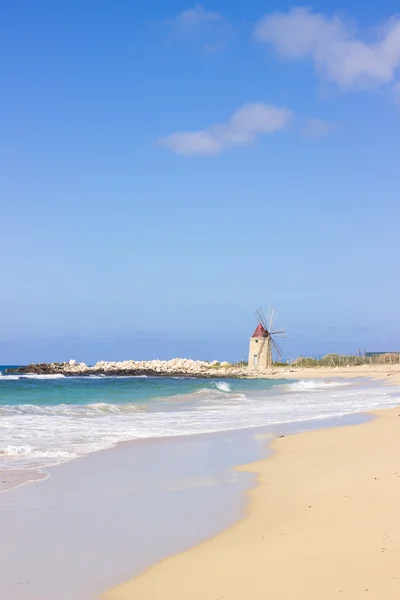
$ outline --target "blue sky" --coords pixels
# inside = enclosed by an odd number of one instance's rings
[[[207,1],[201,4],[179,1],[28,1],[17,0],[0,9],[0,108],[1,233],[0,363],[76,358],[84,360],[151,357],[155,342],[161,358],[184,354],[199,358],[243,359],[255,322],[252,312],[259,306],[274,305],[287,332],[286,355],[355,350],[361,348],[399,349],[400,328],[397,321],[399,242],[400,25],[394,0],[377,4],[316,2],[308,10],[285,3]]]

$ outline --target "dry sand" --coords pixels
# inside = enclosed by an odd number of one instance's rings
[[[269,372],[265,372],[264,377],[269,378],[291,378],[296,379],[309,378],[313,379],[324,378],[370,378],[386,380],[386,378],[392,378],[392,383],[400,384],[400,364],[395,364],[391,365],[366,365],[343,367],[314,367],[310,368],[304,367],[288,367],[272,368]]]
[[[228,530],[192,549],[164,560],[141,575],[104,595],[103,600],[257,600],[356,600],[361,599],[400,600],[400,408],[379,412],[379,418],[361,425],[305,433],[275,440],[272,446],[276,453],[272,457],[243,468],[257,473],[259,485],[249,493],[250,499],[247,516]],[[338,377],[338,369],[307,369],[307,376]],[[378,370],[377,376],[386,377],[391,372],[390,383],[400,383],[400,368]],[[345,368],[345,376],[375,376],[377,372],[358,368],[358,375]]]

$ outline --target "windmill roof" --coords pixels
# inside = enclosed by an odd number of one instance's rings
[[[268,333],[263,326],[259,323],[252,336],[252,338],[264,337],[268,335]]]

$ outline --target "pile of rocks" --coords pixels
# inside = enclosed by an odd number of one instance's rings
[[[74,360],[62,363],[50,363],[32,364],[26,367],[10,370],[10,372],[41,374],[60,374],[68,376],[100,375],[123,376],[141,375],[158,376],[172,376],[211,377],[240,377],[246,375],[246,369],[237,367],[225,362],[214,361],[210,362],[176,358],[168,361],[157,360],[145,361],[127,361],[113,362],[99,361],[93,366],[89,366],[82,362],[80,363]]]

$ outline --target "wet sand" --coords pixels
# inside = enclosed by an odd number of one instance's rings
[[[49,469],[50,477],[42,482],[21,487],[0,495],[0,598],[10,600],[95,600],[104,591],[144,571],[164,558],[191,548],[231,526],[246,514],[247,492],[256,484],[256,473],[235,470],[236,465],[256,460],[269,454],[268,444],[273,437],[321,427],[321,423],[317,421],[280,424],[273,427],[189,436],[153,439],[137,442],[128,442]],[[324,419],[325,428],[366,421],[370,417],[360,414]]]
[[[142,571],[164,557],[190,547],[227,528],[244,514],[246,507],[246,491],[255,484],[254,474],[233,471],[234,465],[263,457],[268,438],[246,431],[130,442],[48,469],[50,475],[45,481],[23,486],[0,495],[0,600],[94,600],[106,589]]]
[[[398,573],[400,558],[400,408],[379,411],[378,418],[361,425],[317,431],[276,439],[271,447],[276,453],[271,457],[240,469],[257,474],[258,485],[249,492],[249,503],[246,517],[222,533],[183,553],[167,558],[134,579],[104,594],[102,600],[154,600],[158,598],[180,600],[252,599],[299,600],[357,600],[363,598],[397,600],[400,596],[400,577]],[[355,376],[376,376],[383,378],[390,374],[391,384],[400,383],[399,370],[386,368],[372,373],[357,369]],[[310,378],[340,376],[337,370],[307,369]],[[344,369],[347,378],[352,375],[350,369]]]
[[[20,487],[27,484],[41,481],[46,479],[48,476],[45,472],[41,472],[36,470],[28,471],[28,472],[22,469],[12,469],[0,471],[0,494],[4,492],[8,492],[13,489]]]

